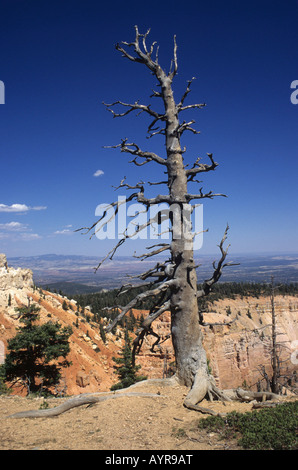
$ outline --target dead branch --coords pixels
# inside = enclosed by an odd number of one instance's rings
[[[237,390],[236,388],[236,393],[239,400],[242,401],[249,402],[255,400],[263,402],[269,400],[278,401],[282,400],[281,399],[280,395],[270,392],[254,392],[238,388]]]
[[[127,312],[137,304],[145,299],[149,297],[155,296],[164,291],[167,290],[174,285],[176,281],[175,281],[171,279],[171,280],[166,281],[159,286],[154,289],[148,290],[144,292],[139,294],[125,306],[121,307],[121,311],[117,317],[106,327],[106,332],[110,332],[117,323],[125,316]]]
[[[152,59],[152,55],[156,42],[152,43],[149,53],[146,44],[146,40],[150,30],[149,28],[145,34],[140,34],[136,25],[135,30],[136,34],[135,41],[130,43],[123,41],[120,43],[126,46],[134,48],[134,52],[136,53],[136,56],[129,54],[118,42],[115,47],[118,51],[122,52],[122,55],[131,61],[145,64],[154,74],[159,67],[158,62],[158,50],[156,54],[156,58],[155,63]],[[142,51],[139,42],[141,37],[142,39],[143,47],[145,52]]]
[[[170,261],[166,261],[161,263],[159,262],[152,268],[138,275],[133,276],[129,276],[130,279],[137,278],[142,279],[140,280],[145,280],[149,277],[157,277],[161,279],[166,277],[165,268],[166,264]]]
[[[140,259],[144,260],[145,259],[156,255],[162,253],[162,252],[170,249],[170,244],[160,243],[162,244],[157,244],[154,246],[160,246],[162,247],[158,249],[150,252],[149,253],[145,253],[141,255],[136,256],[135,254],[134,257]],[[153,247],[146,247],[146,249],[150,249]]]
[[[120,398],[124,397],[145,398],[165,398],[161,395],[148,393],[126,392],[123,392],[123,390],[112,392],[100,392],[92,394],[86,394],[80,395],[70,399],[58,406],[53,408],[38,410],[34,410],[19,412],[9,416],[9,418],[39,418],[59,416],[61,414],[69,410],[79,406],[92,404],[102,402],[107,400]]]
[[[154,321],[165,312],[169,310],[170,310],[170,306],[171,304],[169,299],[168,301],[163,304],[155,313],[152,313],[146,317],[146,318],[141,325],[143,329],[149,328],[153,321]]]
[[[208,156],[211,162],[211,164],[206,164],[200,163],[201,158],[199,156],[197,159],[192,168],[188,170],[186,170],[186,174],[188,178],[188,181],[193,181],[194,176],[198,174],[199,173],[213,171],[218,165],[219,164],[215,162],[213,158],[213,154],[209,153],[207,153]]]
[[[191,125],[195,123],[195,120],[192,120],[188,122],[185,121],[177,127],[175,132],[173,133],[175,134],[180,138],[184,132],[185,131],[187,130],[190,131],[194,134],[200,134],[200,131],[196,131]],[[196,105],[193,105],[189,107],[193,107]]]
[[[148,180],[148,184],[152,186],[153,185],[168,184],[168,181],[153,182],[149,182]]]
[[[207,192],[209,193],[204,193],[202,192],[202,188],[199,189],[200,193],[198,194],[186,194],[185,197],[186,201],[188,202],[195,199],[205,199],[207,198],[212,199],[215,197],[228,197],[224,194],[218,193],[214,193],[211,191]]]
[[[133,342],[133,351],[132,349],[133,366],[135,362],[135,356],[140,352],[144,339],[145,335],[155,335],[158,339],[153,345],[151,349],[154,353],[154,346],[160,342],[160,337],[152,330],[151,326],[152,322],[166,311],[170,310],[170,301],[166,301],[162,306],[158,308],[158,310],[154,312],[152,311],[146,318],[143,322],[140,329],[137,331],[137,335]]]
[[[126,198],[121,200],[115,201],[107,205],[107,210],[104,211],[102,216],[95,222],[89,227],[82,227],[74,231],[77,232],[85,230],[84,234],[90,233],[91,229],[92,230],[106,217],[108,208],[115,208],[115,209],[109,220],[107,220],[97,227],[97,228],[91,236],[90,238],[92,238],[102,227],[106,225],[112,220],[115,218],[119,210],[119,207],[123,204],[130,202],[134,199],[138,199],[138,191],[137,193],[133,193]],[[139,190],[143,189],[140,186]]]
[[[112,260],[116,252],[121,245],[128,239],[132,239],[143,230],[154,222],[154,218],[149,220],[143,224],[139,225],[136,225],[136,229],[135,230],[132,234],[128,234],[127,231],[127,227],[126,229],[122,236],[124,236],[117,243],[100,262],[96,268],[94,268],[96,272],[104,262],[108,259]],[[144,255],[138,256],[133,256],[137,258],[153,256],[154,255],[149,253]],[[164,249],[160,251],[163,251],[168,248],[164,248]]]
[[[126,178],[126,176],[124,176],[124,177],[120,182],[120,183],[117,187],[113,186],[112,186],[115,190],[115,191],[121,188],[132,189],[140,189],[141,192],[144,192],[144,184],[146,184],[142,181],[133,186],[126,183],[125,184]]]
[[[221,253],[221,257],[217,264],[213,263],[214,272],[210,279],[204,281],[203,285],[201,290],[198,290],[197,295],[198,298],[203,297],[209,294],[213,285],[218,281],[222,274],[223,268],[227,266],[234,266],[240,263],[224,263],[228,252],[229,244],[225,250],[224,248],[224,244],[226,240],[229,228],[228,224],[225,231],[219,246]]]
[[[135,143],[134,142],[130,143],[127,142],[127,138],[124,139],[121,139],[121,143],[117,145],[109,146],[104,146],[104,148],[114,148],[112,149],[120,148],[121,152],[123,152],[131,154],[136,156],[137,157],[142,158],[145,160],[141,163],[136,163],[139,165],[154,161],[157,163],[164,165],[168,165],[165,159],[152,152],[144,151],[141,150],[139,146]],[[131,161],[135,163],[134,159]]]
[[[151,109],[150,105],[145,105],[139,104],[138,100],[134,104],[127,103],[117,100],[116,102],[109,104],[103,102],[103,104],[107,109],[110,113],[111,112],[114,118],[119,117],[123,117],[136,110],[141,112],[145,112],[155,118],[155,120],[165,120],[165,115],[161,115],[153,110]],[[125,112],[121,113],[116,113],[112,108],[116,106],[119,105],[128,108]]]
[[[279,405],[285,402],[279,402],[275,401],[275,402],[270,401],[266,402],[268,401],[261,403],[260,402],[254,403],[253,404],[252,408],[255,409],[273,408],[277,407]]]
[[[125,242],[125,238],[121,239],[118,242],[108,253],[99,263],[94,269],[95,272],[97,272],[97,271],[100,267],[108,258],[111,260],[112,260],[118,248]]]

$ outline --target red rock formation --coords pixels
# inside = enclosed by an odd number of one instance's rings
[[[114,358],[122,348],[124,335],[119,328],[115,335],[108,333],[105,345],[100,336],[98,324],[85,318],[76,312],[76,305],[63,297],[44,291],[36,290],[27,286],[21,291],[15,293],[11,307],[7,307],[6,294],[4,302],[0,303],[0,339],[7,348],[7,340],[15,335],[19,322],[15,315],[14,305],[26,304],[23,299],[29,299],[40,306],[40,322],[59,321],[62,326],[70,325],[74,331],[70,339],[71,351],[68,358],[72,363],[71,367],[62,370],[62,381],[56,392],[60,393],[75,394],[109,390],[112,384],[118,381],[114,373]],[[212,372],[220,388],[233,388],[244,384],[253,385],[260,377],[257,367],[262,364],[269,366],[270,359],[271,310],[269,297],[220,300],[212,305],[212,311],[204,313],[204,323],[223,323],[222,325],[204,326],[204,342]],[[153,346],[157,339],[154,335],[145,337],[141,351],[136,362],[142,366],[140,373],[151,378],[161,378],[173,369],[174,357],[170,336],[170,314],[166,311],[154,324],[153,329],[160,337],[159,343]],[[297,326],[298,298],[293,296],[276,296],[275,307],[277,316],[278,340],[288,347],[284,354],[290,368],[298,367],[291,363],[290,356],[297,344]],[[66,311],[62,307],[64,299],[70,307]],[[148,312],[133,311],[136,316]],[[237,315],[237,320],[229,324]],[[15,393],[25,393],[18,389]],[[21,293],[21,301],[17,296]]]

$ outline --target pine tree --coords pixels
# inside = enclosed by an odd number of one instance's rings
[[[120,381],[112,386],[110,390],[116,390],[129,387],[131,385],[142,380],[144,380],[148,377],[142,376],[138,376],[137,373],[141,366],[139,365],[133,365],[131,346],[130,338],[128,332],[128,328],[125,331],[125,343],[120,353],[120,357],[117,358],[113,357],[113,361],[119,366],[115,366],[116,371],[114,372],[119,376]]]
[[[6,384],[5,383],[5,372],[3,364],[0,364],[0,395],[7,394],[11,393],[10,392],[10,391]]]
[[[103,342],[106,343],[106,336],[104,328],[102,323],[101,321],[99,326],[100,328],[100,335]]]
[[[38,313],[41,308],[33,304],[26,307],[16,309],[20,315],[20,322],[25,325],[18,328],[18,334],[8,342],[8,353],[5,359],[4,368],[6,381],[12,381],[19,378],[27,387],[29,392],[37,392],[43,388],[47,390],[52,386],[58,383],[61,376],[60,367],[68,367],[71,363],[65,359],[70,351],[70,346],[68,340],[72,332],[71,327],[64,327],[63,329],[59,323],[48,322],[39,326],[35,324],[39,317]]]

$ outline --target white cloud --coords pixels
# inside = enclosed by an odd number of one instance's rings
[[[28,206],[25,204],[20,204],[16,203],[11,205],[0,204],[0,212],[12,213],[19,213],[26,212],[30,210],[44,210],[48,207],[42,206],[36,206],[32,207]]]
[[[0,204],[0,212],[25,212],[29,210],[29,208],[27,205],[23,204],[13,204],[10,206],[4,204]]]
[[[26,224],[18,222],[12,221],[4,224],[0,224],[0,239],[8,239],[13,242],[23,241],[27,241],[36,240],[41,238],[41,236],[35,233],[32,233],[32,229]]]
[[[28,226],[25,224],[24,224],[17,222],[12,221],[12,222],[7,223],[3,224],[0,224],[0,230],[9,231],[24,231],[28,230]]]
[[[103,170],[100,170],[100,169],[96,171],[93,175],[93,176],[97,177],[103,175],[104,174]]]
[[[48,208],[45,206],[33,206],[35,207],[31,207],[28,209],[38,211],[42,210],[46,210]]]
[[[39,239],[41,238],[41,236],[35,233],[23,233],[21,234],[20,235],[22,240],[27,241],[29,241]]]
[[[57,235],[68,235],[73,234],[73,231],[70,230],[66,228],[67,229],[59,230],[55,231],[54,234]]]

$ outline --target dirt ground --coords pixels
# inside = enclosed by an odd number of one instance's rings
[[[39,409],[43,403],[43,398],[28,398],[13,396],[0,396],[0,425],[1,429],[0,450],[150,450],[154,451],[163,450],[181,451],[186,450],[240,450],[236,442],[219,440],[217,435],[206,431],[198,430],[198,421],[208,416],[187,409],[182,405],[188,389],[177,385],[171,387],[152,384],[145,387],[140,384],[134,391],[160,394],[158,398],[130,397],[122,397],[115,400],[109,400],[90,406],[86,405],[72,409],[56,417],[46,418],[25,418],[17,419],[9,418],[10,415],[19,411]],[[225,405],[220,402],[207,403],[202,402],[201,406],[206,406],[220,412],[229,412],[233,410],[243,412],[251,410],[252,404],[229,402]],[[50,398],[46,400],[49,407],[55,407],[67,398]]]

